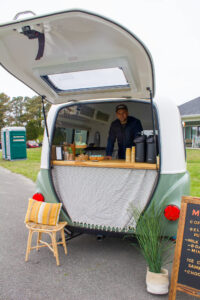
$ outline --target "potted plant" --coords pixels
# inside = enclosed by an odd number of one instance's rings
[[[135,226],[133,226],[134,235],[138,242],[139,248],[145,259],[147,264],[146,283],[148,292],[154,294],[167,294],[169,287],[169,281],[168,270],[162,267],[169,262],[169,258],[171,257],[170,248],[172,248],[173,244],[170,239],[165,237],[163,230],[160,225],[162,216],[163,218],[163,208],[156,209],[154,205],[150,206],[147,212],[143,213],[135,208],[131,207],[131,211],[133,218]]]

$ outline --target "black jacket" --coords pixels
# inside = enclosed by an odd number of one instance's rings
[[[131,148],[134,144],[133,140],[138,136],[143,129],[140,120],[137,119],[131,116],[128,116],[126,125],[125,126],[121,125],[120,121],[117,119],[116,120],[112,122],[110,129],[109,134],[106,151],[106,155],[108,156],[112,156],[112,155],[114,144],[117,138],[118,146],[118,157],[119,159],[123,159],[125,158],[125,154],[126,148]]]

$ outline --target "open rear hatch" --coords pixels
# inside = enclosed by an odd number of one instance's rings
[[[54,104],[67,102],[72,100],[118,98],[149,99],[149,87],[154,95],[154,76],[152,59],[147,49],[140,40],[126,29],[118,24],[105,18],[92,13],[76,10],[72,10],[28,19],[15,21],[11,23],[0,25],[0,61],[2,66],[12,74],[40,95],[45,96],[48,101]]]

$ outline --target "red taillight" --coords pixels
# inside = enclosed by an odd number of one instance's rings
[[[176,221],[179,217],[180,213],[180,209],[177,206],[173,205],[169,205],[165,208],[164,212],[164,216],[169,220],[172,221]]]
[[[35,193],[32,198],[35,200],[40,201],[42,201],[43,203],[44,199],[44,196],[40,193]]]

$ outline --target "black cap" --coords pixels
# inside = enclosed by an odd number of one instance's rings
[[[128,111],[128,109],[126,105],[124,104],[120,104],[116,106],[116,112],[121,109],[124,109]]]

